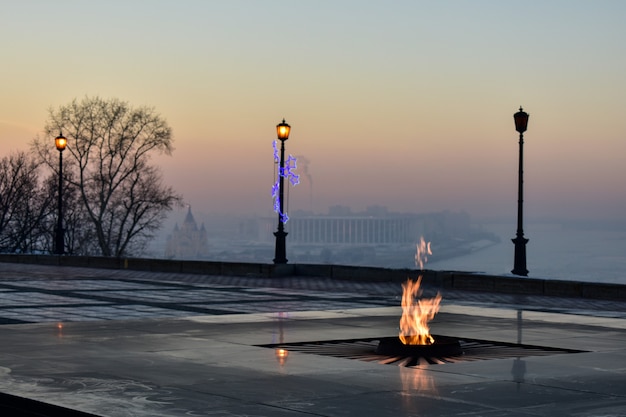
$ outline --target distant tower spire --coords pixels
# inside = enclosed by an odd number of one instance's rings
[[[191,206],[187,205],[188,209],[184,220],[180,228],[176,223],[173,233],[168,238],[166,252],[165,254],[166,258],[185,259],[205,259],[208,254],[208,234],[203,223],[199,229],[191,210]]]

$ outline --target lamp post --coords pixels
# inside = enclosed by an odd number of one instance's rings
[[[516,237],[511,241],[515,244],[514,259],[514,268],[511,272],[516,275],[527,276],[528,272],[526,265],[526,245],[529,240],[524,237],[523,228],[523,134],[527,129],[529,115],[520,107],[519,111],[514,114],[515,127],[517,132],[519,132],[519,160],[518,183],[518,201],[517,228]]]
[[[55,139],[55,143],[56,147],[59,152],[59,173],[58,196],[58,218],[56,230],[54,254],[64,255],[64,241],[63,218],[63,200],[62,196],[63,186],[63,164],[62,153],[67,145],[67,140],[61,133]]]
[[[284,142],[289,139],[290,125],[283,121],[276,126],[277,132],[277,136],[281,143],[279,169],[278,173],[279,177],[279,201],[278,224],[278,230],[274,234],[276,238],[275,249],[275,256],[273,260],[275,264],[287,264],[286,251],[286,238],[287,232],[284,231],[284,168],[284,159],[285,149]]]

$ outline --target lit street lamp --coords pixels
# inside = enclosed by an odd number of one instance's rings
[[[514,114],[515,127],[517,132],[519,132],[519,161],[518,184],[518,203],[517,226],[516,238],[511,239],[515,246],[514,257],[514,268],[511,272],[516,275],[527,276],[528,272],[526,265],[526,245],[529,240],[524,237],[523,228],[523,134],[527,129],[529,115],[520,107],[519,111]]]
[[[283,121],[276,126],[278,139],[282,142],[281,143],[279,169],[279,193],[278,230],[274,234],[276,238],[275,251],[275,256],[273,260],[274,264],[287,264],[286,251],[286,238],[287,232],[284,231],[284,169],[285,171],[284,162],[285,147],[284,142],[289,139],[290,125]]]
[[[60,255],[64,255],[64,241],[63,218],[63,200],[62,196],[63,178],[63,172],[62,153],[67,145],[67,140],[61,133],[55,139],[55,143],[56,147],[59,152],[59,174],[58,197],[58,218],[56,232],[54,253]]]

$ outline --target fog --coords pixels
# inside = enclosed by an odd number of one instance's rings
[[[147,10],[143,0],[75,3],[69,2],[12,2],[3,9],[0,36],[4,62],[0,75],[0,155],[27,149],[30,141],[43,130],[48,110],[87,96],[118,98],[136,106],[153,106],[173,129],[175,152],[170,156],[154,156],[153,162],[162,168],[164,181],[182,195],[200,224],[205,223],[210,258],[272,259],[272,231],[266,222],[276,218],[270,194],[276,173],[272,147],[276,125],[284,118],[293,127],[285,151],[297,158],[301,183],[288,191],[288,257],[291,261],[361,262],[358,258],[384,260],[384,265],[412,265],[412,240],[396,260],[338,247],[321,257],[317,248],[299,249],[295,243],[305,235],[290,228],[306,218],[328,216],[330,207],[348,207],[357,218],[371,207],[386,207],[388,217],[434,216],[443,213],[466,214],[465,229],[427,236],[440,251],[459,239],[469,245],[484,230],[500,237],[500,243],[472,252],[475,257],[448,256],[448,265],[434,253],[432,267],[508,271],[517,210],[518,136],[511,117],[522,106],[530,115],[524,146],[524,226],[528,242],[530,274],[557,276],[560,272],[536,264],[540,254],[554,254],[572,242],[598,241],[577,253],[575,264],[559,256],[562,270],[580,271],[581,253],[594,252],[594,271],[605,265],[613,276],[624,272],[622,257],[611,251],[621,247],[621,237],[588,235],[581,223],[620,234],[626,210],[626,174],[623,105],[626,65],[626,2],[530,2],[521,7],[514,1],[459,3],[398,0],[392,8],[385,1],[295,2],[285,0],[209,2],[156,2]],[[150,251],[163,257],[168,234],[185,219],[186,207],[172,212]],[[479,266],[472,263],[483,253]]]
[[[514,246],[511,240],[516,234],[516,218],[474,218],[465,212],[398,213],[390,212],[381,206],[371,206],[362,213],[345,206],[335,206],[321,214],[299,211],[292,212],[287,223],[287,257],[290,263],[335,264],[417,269],[415,262],[416,246],[422,236],[431,243],[432,253],[428,258],[426,269],[464,271],[500,275],[512,275]],[[549,279],[618,283],[626,284],[626,222],[621,220],[561,220],[557,218],[529,218],[524,228],[527,239],[527,261],[530,277]],[[205,229],[207,238],[205,251],[200,255],[194,252],[173,256],[165,250],[169,242],[176,241],[174,228],[183,229],[190,207],[172,213],[158,238],[150,248],[149,256],[182,259],[201,259],[214,261],[271,263],[273,259],[277,216],[262,217],[227,215],[213,215],[206,212],[191,210],[197,228]],[[370,238],[343,241],[331,230],[330,223],[341,221],[391,221],[398,219],[416,219],[419,225],[407,232],[407,236],[385,238],[385,232],[373,232]],[[321,228],[328,228],[328,232],[313,236],[316,231],[301,228],[302,219],[325,222]]]

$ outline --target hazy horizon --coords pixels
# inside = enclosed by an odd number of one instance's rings
[[[373,204],[398,212],[466,211],[474,218],[516,218],[518,138],[512,116],[522,105],[530,116],[524,151],[524,218],[623,220],[626,207],[625,121],[621,113],[626,87],[625,3],[617,1],[487,2],[437,2],[409,1],[387,2],[191,1],[116,1],[96,3],[65,0],[56,2],[32,1],[5,3],[0,21],[0,42],[4,55],[0,83],[3,99],[0,105],[0,155],[27,148],[33,137],[42,133],[48,110],[86,96],[116,97],[135,106],[153,106],[173,127],[175,151],[171,157],[156,157],[166,180],[198,212],[259,216],[273,216],[270,192],[275,173],[272,147],[276,125],[284,118],[293,128],[285,149],[298,158],[301,184],[289,190],[289,211],[308,210],[323,214],[330,205],[346,205],[360,211]]]
[[[531,218],[525,223],[525,237],[530,239],[527,245],[527,264],[530,278],[555,279],[626,284],[626,220],[613,221],[565,220],[545,218],[541,219]],[[426,265],[426,269],[462,271],[500,275],[510,275],[513,264],[514,246],[511,240],[516,233],[516,219],[471,219],[470,229],[482,233],[474,236],[461,233],[443,240],[434,235],[424,234],[425,240],[432,243],[433,253]],[[230,214],[221,214],[198,212],[191,208],[197,226],[205,229],[209,238],[207,255],[202,259],[214,261],[271,263],[274,239],[272,235],[264,236],[242,234],[239,224],[248,221],[248,217],[239,218]],[[416,235],[413,243],[395,243],[391,251],[397,256],[389,259],[389,246],[380,244],[360,245],[323,244],[303,245],[287,223],[287,256],[291,263],[329,263],[318,256],[303,258],[303,253],[314,248],[326,247],[334,254],[330,262],[334,264],[374,266],[388,268],[414,268],[415,245],[422,236]],[[182,227],[188,208],[181,208],[172,214],[153,243],[147,256],[161,258],[169,235],[173,232],[175,225]],[[361,259],[355,263],[353,258],[340,254],[358,251],[366,246],[371,250],[366,259]],[[484,241],[484,231],[499,240]],[[458,252],[452,248],[460,242],[466,242]],[[474,248],[468,254],[463,250],[469,247]],[[292,218],[297,218],[301,213],[294,212]],[[257,256],[262,247],[264,256]],[[253,252],[257,254],[253,259],[249,258]]]

